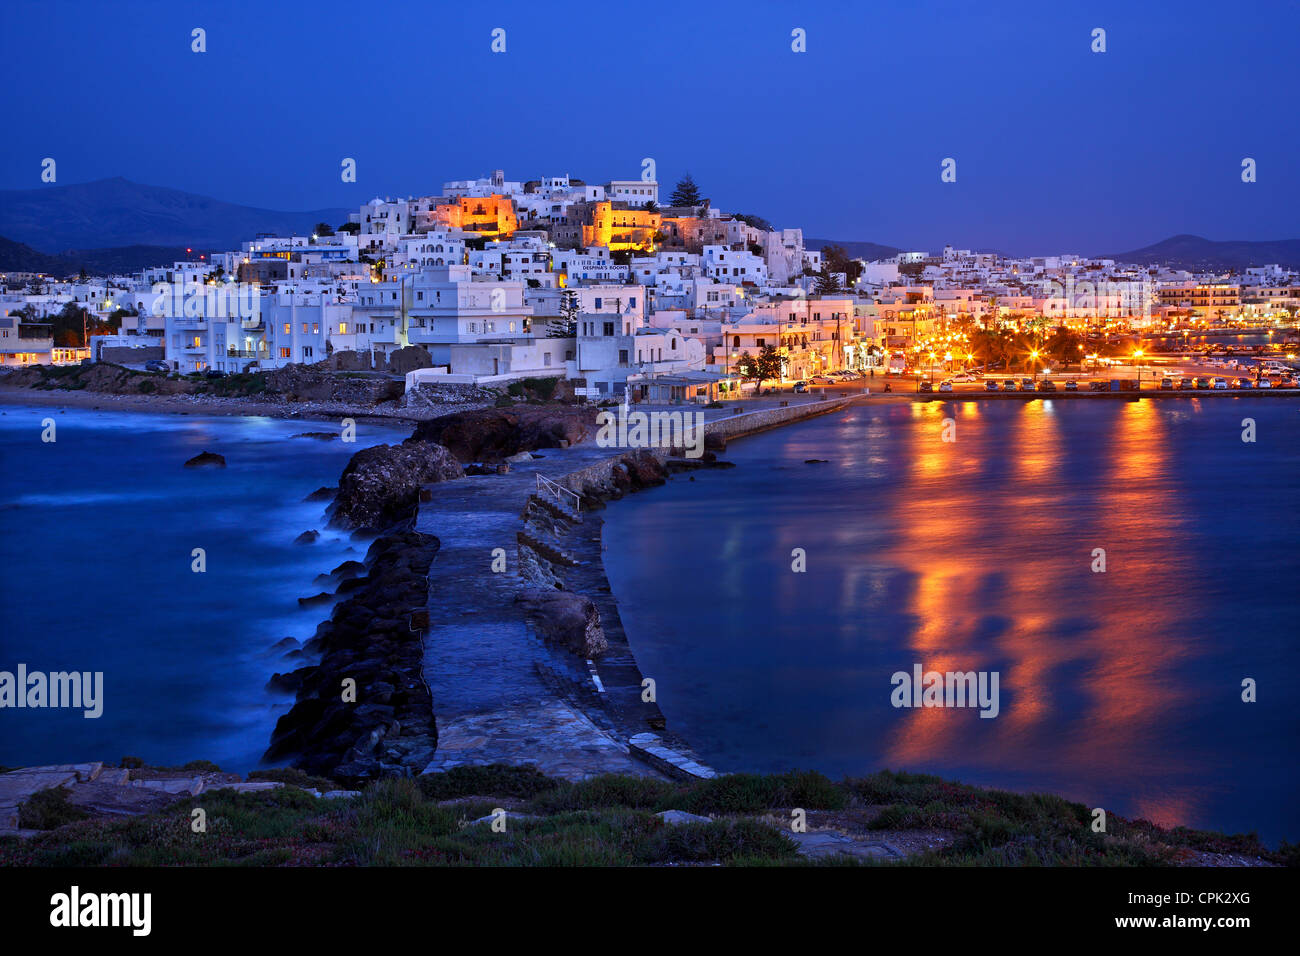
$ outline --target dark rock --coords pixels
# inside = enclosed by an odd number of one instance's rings
[[[322,592],[314,596],[297,598],[299,605],[306,607],[326,604],[333,600],[333,595],[326,592]]]
[[[332,499],[337,493],[337,488],[325,487],[321,487],[307,496],[304,501],[327,501]]]
[[[404,383],[386,376],[370,377],[352,377],[335,374],[322,364],[310,366],[292,364],[264,373],[268,391],[279,394],[291,402],[336,402],[352,405],[371,405],[400,399],[404,390]]]
[[[353,560],[349,560],[342,563],[330,572],[333,576],[340,578],[349,578],[354,577],[365,572],[366,568],[363,563]]]
[[[608,643],[600,622],[599,611],[591,600],[574,592],[554,590],[528,590],[517,595],[516,602],[522,605],[536,624],[543,637],[585,658],[596,656],[608,650]]]
[[[828,463],[828,460],[822,459],[814,459],[806,459],[804,464]]]
[[[556,405],[477,409],[443,416],[419,423],[410,442],[436,442],[447,447],[459,462],[498,463],[511,456],[541,448],[557,448],[563,440],[574,445],[595,434],[597,410],[593,407]]]
[[[314,530],[310,530],[302,533],[294,540],[294,544],[304,545],[314,543],[319,539],[320,535],[318,531]]]
[[[271,650],[277,652],[286,652],[293,649],[297,649],[300,645],[299,641],[292,637],[286,637],[272,645]]]
[[[268,689],[293,693],[298,691],[306,678],[309,668],[305,668],[286,673],[274,673],[267,683]]]
[[[462,477],[463,469],[446,448],[428,441],[409,441],[401,445],[380,445],[362,450],[353,456],[340,479],[338,493],[330,510],[332,525],[350,528],[386,528],[413,515],[418,502],[419,491],[425,484]]]
[[[329,441],[340,436],[333,432],[303,432],[290,436],[294,438],[309,438],[318,440]]]
[[[222,468],[226,467],[226,459],[222,455],[205,451],[184,462],[184,467],[190,468],[203,467],[217,467]]]
[[[424,769],[435,746],[432,703],[423,676],[423,635],[410,630],[407,618],[410,609],[422,607],[428,601],[426,576],[439,545],[437,538],[410,530],[381,536],[368,549],[365,565],[346,561],[335,572],[352,575],[349,592],[303,648],[320,655],[318,663],[273,679],[280,685],[301,679],[293,707],[277,721],[266,756],[269,761],[291,757],[294,767],[356,785],[386,774],[407,774]],[[344,703],[340,697],[343,678],[355,679],[358,689],[357,703]],[[395,747],[386,742],[400,736],[402,745]],[[383,763],[374,756],[377,750],[386,754]],[[386,755],[393,749],[400,757]]]

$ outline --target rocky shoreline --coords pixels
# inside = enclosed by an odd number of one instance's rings
[[[422,675],[423,644],[428,623],[429,571],[440,546],[437,536],[413,530],[420,498],[430,483],[458,480],[467,472],[461,460],[495,462],[524,450],[582,440],[591,410],[546,406],[453,413],[421,426],[402,444],[374,446],[357,452],[345,467],[336,489],[318,489],[310,499],[334,498],[328,509],[331,525],[375,538],[362,564],[347,561],[327,576],[337,590],[304,601],[342,599],[301,650],[318,656],[317,663],[271,677],[271,686],[296,693],[296,704],[277,722],[265,760],[290,760],[296,768],[355,785],[384,776],[408,776],[422,772],[436,750],[437,734],[432,698]],[[451,449],[430,436],[451,438]]]

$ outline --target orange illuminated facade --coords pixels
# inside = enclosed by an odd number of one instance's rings
[[[459,197],[451,198],[434,205],[430,212],[432,229],[458,229],[481,236],[492,238],[508,238],[518,230],[518,220],[512,197],[493,194],[485,197]]]
[[[661,231],[662,215],[642,209],[628,208],[616,208],[612,202],[602,201],[590,204],[590,224],[582,225],[582,243],[584,247],[601,246],[613,251],[624,250],[652,250],[655,245],[655,235]]]

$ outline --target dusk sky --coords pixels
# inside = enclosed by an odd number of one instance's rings
[[[6,124],[0,188],[39,189],[42,158],[56,158],[60,185],[116,176],[278,210],[360,205],[375,196],[438,193],[444,180],[483,176],[500,167],[515,181],[565,173],[594,182],[639,177],[643,157],[652,157],[665,188],[689,170],[716,206],[803,228],[806,235],[936,250],[945,243],[1013,252],[1119,253],[1183,232],[1215,239],[1282,239],[1300,236],[1300,129],[1294,121],[1300,2],[966,2],[802,4],[733,0],[626,3],[371,4],[333,1],[194,4],[9,1],[0,46],[6,77],[0,99]],[[340,181],[342,158],[357,159],[358,182]],[[190,30],[207,30],[207,53],[191,53]],[[957,159],[957,183],[940,182],[943,158]],[[1091,53],[1091,30],[1105,28],[1107,53]],[[791,30],[807,30],[807,53],[791,52]],[[490,52],[491,30],[506,29],[506,53]],[[1258,182],[1241,182],[1244,157],[1256,159]]]

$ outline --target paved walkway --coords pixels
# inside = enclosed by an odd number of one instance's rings
[[[426,773],[461,765],[534,764],[544,773],[572,780],[609,772],[658,776],[657,772],[630,754],[625,739],[597,725],[555,687],[578,689],[591,682],[583,662],[565,651],[552,651],[533,632],[513,598],[522,585],[516,567],[516,534],[523,526],[520,516],[536,485],[536,472],[555,479],[618,453],[592,444],[536,452],[541,458],[512,465],[508,475],[471,476],[429,486],[433,500],[421,504],[416,528],[439,538],[442,545],[430,570],[430,624],[425,643],[424,675],[430,687],[439,738],[438,750]],[[492,573],[492,550],[499,547],[507,553],[507,572]]]

